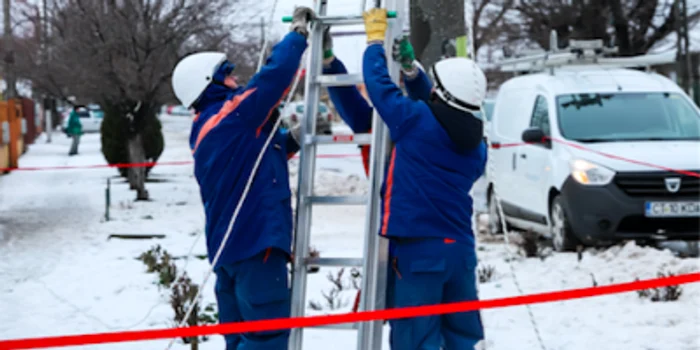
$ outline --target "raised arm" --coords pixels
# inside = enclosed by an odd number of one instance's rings
[[[367,133],[371,127],[373,110],[369,104],[359,91],[357,87],[351,86],[346,86],[342,87],[329,87],[328,90],[330,98],[343,121],[351,128],[354,133]],[[329,64],[324,65],[323,74],[347,74],[347,70],[341,61],[334,57]]]
[[[252,79],[246,87],[247,98],[253,106],[251,115],[241,117],[248,118],[253,126],[260,128],[265,124],[272,110],[277,107],[286,90],[288,89],[299,67],[302,56],[307,46],[306,36],[296,31],[292,31],[286,35],[282,41],[273,47],[272,53],[265,64],[261,69]]]
[[[415,122],[418,118],[421,111],[428,107],[423,103],[413,100],[405,96],[401,90],[392,80],[388,71],[385,50],[381,44],[370,44],[365,51],[363,61],[363,75],[369,97],[372,103],[384,122],[387,124],[393,141],[397,142]]]
[[[401,70],[405,86],[408,93],[409,97],[415,100],[421,100],[425,101],[429,100],[432,88],[432,84],[428,77],[416,60],[414,50],[407,35],[399,39],[395,39],[392,49],[392,58],[401,65]]]
[[[407,73],[409,72],[402,72],[404,79],[404,83],[409,97],[415,100],[429,101],[432,89],[432,83],[425,72],[421,69],[419,67],[415,67],[415,72]]]

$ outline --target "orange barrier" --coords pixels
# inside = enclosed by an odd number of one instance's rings
[[[0,101],[0,132],[2,137],[0,137],[0,172],[5,173],[19,166],[19,157],[26,152],[26,148],[24,136],[26,132],[26,125],[22,113],[22,106],[20,101],[12,100],[7,101]]]
[[[15,100],[8,100],[3,103],[0,108],[6,114],[9,125],[10,136],[9,147],[9,151],[10,159],[9,163],[11,167],[17,167],[20,155],[23,153],[23,141],[21,137],[21,119],[17,112]]]

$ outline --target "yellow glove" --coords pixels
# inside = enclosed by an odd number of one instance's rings
[[[379,41],[384,42],[388,25],[387,18],[387,10],[380,8],[374,8],[370,10],[363,13],[367,38],[367,43],[372,42]]]

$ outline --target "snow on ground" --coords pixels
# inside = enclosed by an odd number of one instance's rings
[[[168,291],[158,289],[155,275],[145,273],[145,266],[135,258],[158,243],[176,257],[185,257],[203,228],[203,213],[191,166],[160,166],[153,169],[152,181],[147,185],[152,198],[151,202],[134,202],[135,195],[112,169],[71,170],[38,172],[16,172],[0,178],[0,339],[171,327],[173,313],[168,303]],[[532,306],[532,310],[547,349],[656,349],[683,350],[700,349],[700,285],[686,285],[679,302],[653,303],[632,293]],[[657,272],[687,273],[700,270],[698,259],[680,259],[668,251],[640,247],[631,243],[604,250],[588,250],[579,262],[576,254],[555,254],[543,260],[517,257],[513,265],[524,293],[532,293],[591,286],[594,278],[599,285],[656,277]],[[312,243],[325,257],[360,257],[363,244],[364,207],[315,207],[313,220]],[[483,311],[488,349],[539,349],[526,307],[516,307]],[[67,157],[69,140],[58,134],[49,145],[41,138],[21,160],[21,166],[102,164],[99,135],[84,136],[79,157]],[[364,194],[367,189],[359,157],[317,159],[317,188],[319,195]],[[481,298],[497,298],[517,295],[502,241],[482,238],[477,251],[482,265],[495,267],[494,279],[480,285]],[[162,161],[189,160],[191,156],[187,147],[189,119],[181,117],[163,117],[166,146]],[[355,349],[354,331],[306,330],[304,349]],[[326,275],[338,269],[322,269],[319,273],[310,275],[308,300],[323,304],[323,293],[332,289]],[[183,259],[177,260],[178,268],[186,271],[195,283],[200,283],[208,269],[206,260],[191,258],[188,263]],[[168,340],[68,348],[75,349],[164,349]],[[165,234],[167,238],[155,240],[130,240],[108,239],[109,234]],[[307,311],[311,314],[347,312],[354,296],[352,286],[340,295],[344,305],[337,310]],[[318,154],[358,154],[356,146],[331,146]],[[104,221],[105,189],[107,178],[112,180],[110,221]],[[206,350],[223,349],[223,338],[216,335],[199,348]],[[204,305],[214,301],[213,277],[204,290]],[[193,255],[205,254],[204,240],[199,239],[194,246]],[[179,341],[173,349],[189,349]],[[478,196],[484,192],[478,186],[474,192]]]

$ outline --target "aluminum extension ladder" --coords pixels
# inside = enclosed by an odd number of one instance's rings
[[[389,151],[389,138],[386,126],[378,115],[374,113],[371,134],[325,136],[315,135],[315,125],[321,89],[325,87],[352,86],[363,83],[362,74],[332,75],[322,75],[323,30],[328,26],[363,24],[363,16],[326,16],[328,0],[315,1],[315,8],[318,18],[312,25],[310,31],[310,43],[307,59],[305,89],[305,103],[298,177],[297,210],[295,230],[291,309],[292,318],[305,316],[308,267],[362,267],[362,279],[360,311],[380,310],[385,308],[385,295],[388,261],[388,241],[379,237],[381,200],[380,192]],[[363,254],[363,258],[311,258],[309,254],[312,208],[315,205],[367,205]],[[313,188],[317,147],[322,144],[344,144],[371,145],[369,187],[368,196],[322,197],[313,195]],[[344,324],[325,327],[336,329],[358,330],[357,350],[381,349],[383,320],[353,324]],[[393,39],[402,32],[402,13],[397,13],[396,19],[390,19],[384,46],[390,56]],[[289,350],[303,350],[303,328],[293,328],[291,332]],[[400,0],[383,0],[376,3],[390,11],[397,9]],[[389,70],[394,81],[399,82],[399,67],[388,57]],[[404,10],[402,5],[398,10]]]

